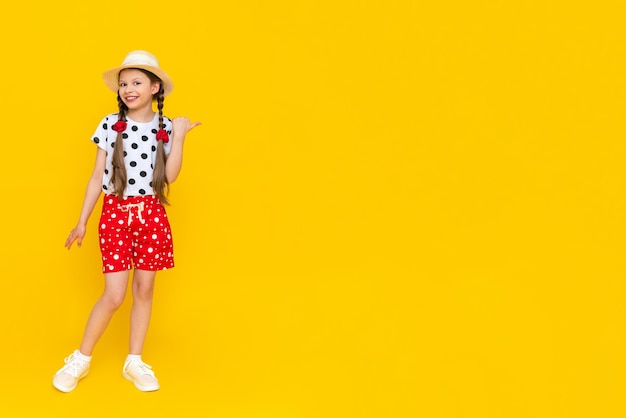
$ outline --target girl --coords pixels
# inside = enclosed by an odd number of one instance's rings
[[[65,365],[54,375],[53,384],[61,392],[71,392],[88,372],[93,349],[125,297],[130,269],[134,268],[132,283],[133,303],[131,310],[129,354],[123,366],[123,375],[142,391],[159,390],[159,384],[151,367],[142,361],[141,355],[150,319],[156,271],[174,267],[172,237],[165,207],[170,184],[175,181],[181,169],[183,146],[186,134],[201,123],[181,117],[170,120],[162,113],[164,98],[173,90],[173,84],[167,73],[160,68],[156,57],[145,51],[131,51],[121,65],[104,73],[104,80],[108,87],[116,93],[119,111],[103,118],[91,139],[98,146],[95,165],[87,187],[78,223],[71,231],[65,243],[69,251],[75,240],[80,248],[86,231],[86,224],[101,193],[104,193],[99,229],[99,236],[105,285],[104,292],[95,304],[88,319],[80,347],[65,359]],[[158,112],[153,112],[152,101],[157,101]]]

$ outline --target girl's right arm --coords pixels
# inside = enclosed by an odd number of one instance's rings
[[[84,236],[86,232],[86,226],[89,218],[102,191],[102,180],[106,162],[106,151],[98,147],[95,165],[87,186],[83,204],[78,223],[75,228],[71,231],[65,243],[65,247],[69,250],[72,246],[73,242],[77,240],[77,244],[80,248]]]

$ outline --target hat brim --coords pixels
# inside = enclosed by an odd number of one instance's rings
[[[119,79],[118,79],[120,71],[127,69],[144,69],[154,74],[161,79],[164,91],[164,96],[166,96],[172,92],[174,86],[170,77],[160,68],[143,64],[129,64],[116,67],[103,73],[103,78],[105,83],[113,92],[118,93],[119,89]]]

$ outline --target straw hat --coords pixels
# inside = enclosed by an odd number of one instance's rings
[[[117,93],[119,89],[118,80],[119,74],[122,69],[133,68],[144,69],[154,74],[161,79],[164,90],[164,95],[167,96],[173,89],[173,83],[167,73],[160,68],[156,57],[147,51],[137,50],[128,53],[121,66],[116,67],[103,73],[103,78],[106,84],[113,92]]]

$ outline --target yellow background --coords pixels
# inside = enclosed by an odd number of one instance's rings
[[[626,414],[625,242],[626,230],[624,101],[626,94],[624,7],[617,1],[256,1],[157,1],[110,2],[20,1],[3,8],[1,124],[2,230],[0,297],[0,417],[150,416],[238,418],[465,417],[615,417]],[[91,374],[70,394],[58,393],[50,378],[80,341],[87,315],[103,288],[93,214],[83,248],[66,251],[62,242],[76,222],[96,151],[89,138],[103,115],[116,110],[115,98],[101,80],[101,72],[118,64],[132,48],[154,52],[177,86],[164,105],[167,116],[185,115],[204,123],[187,137],[182,175],[172,188],[170,213],[175,242],[177,268],[159,274],[152,322],[143,358],[155,368],[163,389],[153,394],[140,393],[120,376],[127,345],[130,294],[95,350]]]

